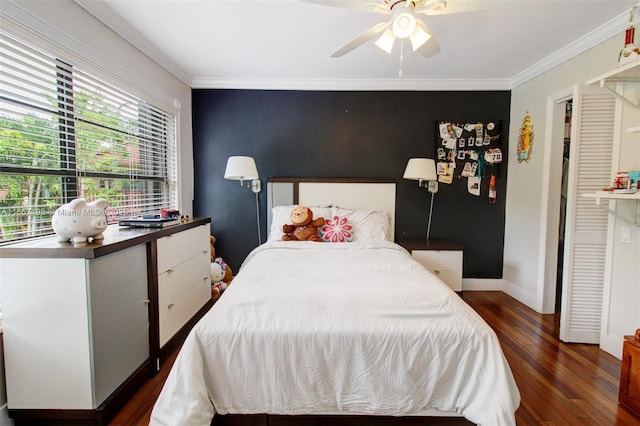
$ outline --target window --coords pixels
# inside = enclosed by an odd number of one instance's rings
[[[89,201],[103,197],[111,203],[108,212],[111,223],[121,217],[157,212],[164,207],[177,207],[176,116],[122,90],[115,85],[87,73],[64,61],[0,32],[0,242],[52,233],[51,216],[60,205],[81,197]]]

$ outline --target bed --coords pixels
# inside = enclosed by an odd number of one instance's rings
[[[519,392],[494,332],[456,293],[418,263],[393,240],[395,205],[395,184],[391,182],[306,182],[302,180],[269,181],[269,239],[250,253],[225,293],[188,335],[151,414],[151,425],[210,425],[215,414],[429,416],[456,415],[480,425],[515,425],[514,413],[520,402]],[[344,218],[352,228],[351,242],[280,241],[282,223],[288,223],[287,213],[299,203],[311,207],[315,217]]]

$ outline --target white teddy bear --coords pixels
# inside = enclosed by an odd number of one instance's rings
[[[223,258],[217,257],[211,264],[211,273],[212,295],[213,299],[217,299],[220,295],[227,287],[230,280],[231,275],[229,266],[221,259]]]

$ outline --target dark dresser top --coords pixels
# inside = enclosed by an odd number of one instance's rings
[[[95,258],[144,243],[178,232],[212,222],[210,218],[193,218],[180,224],[162,228],[140,228],[120,226],[116,224],[109,225],[104,232],[104,239],[88,243],[75,245],[69,242],[58,242],[58,236],[54,234],[0,246],[0,258]]]

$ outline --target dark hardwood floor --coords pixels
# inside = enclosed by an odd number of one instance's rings
[[[569,344],[558,341],[558,316],[539,314],[502,292],[464,292],[462,298],[478,312],[497,333],[520,390],[522,401],[516,415],[517,425],[640,425],[640,418],[618,405],[617,400],[621,363],[618,359],[601,350],[595,345]],[[129,426],[148,424],[152,407],[168,374],[169,368],[175,359],[175,352],[165,363],[161,372],[144,386],[113,419],[110,425]],[[363,418],[356,422],[349,419],[276,416],[270,419],[269,425],[363,425]],[[385,419],[366,421],[366,425],[401,425],[466,424],[464,422],[441,419],[430,421],[426,419]],[[229,417],[221,422],[215,421],[214,425],[267,424],[258,417],[248,423],[242,419]]]
[[[501,292],[466,292],[463,297],[487,322],[496,332],[520,390],[522,402],[515,415],[518,425],[640,425],[640,419],[617,404],[621,362],[613,356],[599,349],[597,345],[563,343],[558,339],[559,319],[557,315],[541,315]]]

